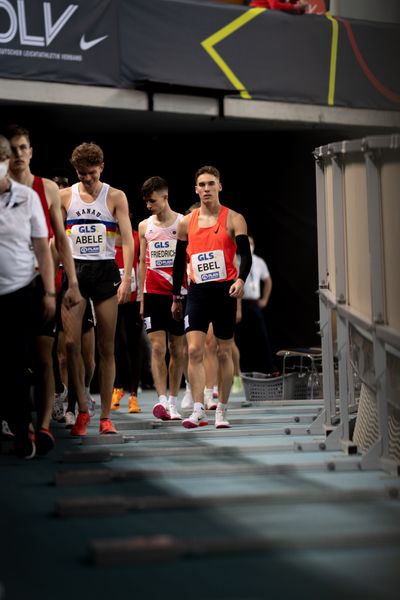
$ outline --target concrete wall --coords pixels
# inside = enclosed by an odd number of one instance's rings
[[[397,0],[330,0],[329,9],[332,15],[373,21],[388,22],[393,22],[400,23],[400,2]]]

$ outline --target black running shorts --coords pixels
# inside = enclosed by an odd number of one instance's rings
[[[214,335],[218,338],[223,340],[227,340],[232,338],[234,334],[236,323],[237,299],[229,296],[229,290],[234,281],[226,281],[222,282],[208,282],[200,284],[190,283],[189,287],[184,321],[185,329],[185,333],[192,331],[202,331],[207,334],[209,323],[213,324]]]
[[[172,295],[153,294],[145,293],[144,296],[144,324],[147,333],[158,331],[165,331],[173,335],[178,336],[184,335],[183,320],[179,321],[173,319],[171,311],[172,301]],[[185,306],[185,300],[183,300],[183,310]]]
[[[94,304],[105,300],[117,294],[117,291],[121,281],[119,269],[117,263],[113,260],[87,260],[75,259],[75,267],[80,291],[82,296],[87,299],[91,298]]]

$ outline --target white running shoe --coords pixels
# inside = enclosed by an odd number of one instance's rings
[[[90,417],[93,417],[95,414],[96,405],[96,401],[94,399],[91,395],[89,390],[86,387],[85,390],[86,394],[88,409],[88,413]]]
[[[52,412],[52,418],[59,422],[63,422],[65,414],[65,408],[64,401],[67,397],[68,393],[67,387],[63,383],[63,392],[55,394]]]
[[[193,409],[194,404],[192,394],[190,389],[186,389],[186,390],[181,402],[181,410],[189,410]]]
[[[56,394],[56,396],[59,396],[62,402],[65,402],[68,395],[68,390],[65,384],[63,382],[63,390],[60,394]]]
[[[75,422],[75,415],[74,413],[70,411],[66,411],[64,418],[65,420],[65,428],[70,429],[74,426]]]
[[[176,405],[176,401],[174,400],[169,399],[168,402],[168,411],[170,419],[171,420],[181,420],[182,418],[181,414],[177,411]]]
[[[204,409],[200,410],[194,410],[192,414],[187,418],[182,421],[183,427],[190,429],[208,425],[208,421]]]
[[[217,429],[220,428],[227,428],[231,427],[229,422],[226,418],[226,409],[223,409],[219,407],[217,407],[215,415],[215,426]]]
[[[212,399],[208,400],[206,400],[205,403],[206,410],[216,410],[217,406],[217,403]]]
[[[4,420],[2,420],[1,430],[2,436],[9,437],[14,437],[14,434],[9,427],[8,422]]]
[[[213,390],[214,389],[210,388],[211,389],[205,388],[204,393],[204,401],[205,409],[208,410],[216,410],[217,406],[217,402],[214,399],[213,394]]]

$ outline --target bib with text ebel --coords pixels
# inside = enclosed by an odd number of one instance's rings
[[[203,283],[209,281],[214,281],[225,280],[227,276],[226,273],[226,265],[223,250],[212,250],[212,251],[193,254],[191,257],[191,263],[194,277],[196,283]]]

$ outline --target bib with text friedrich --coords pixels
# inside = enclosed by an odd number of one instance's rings
[[[176,239],[171,240],[157,240],[148,242],[149,254],[149,264],[150,268],[155,269],[160,269],[168,267],[172,268],[174,262],[176,247]]]

